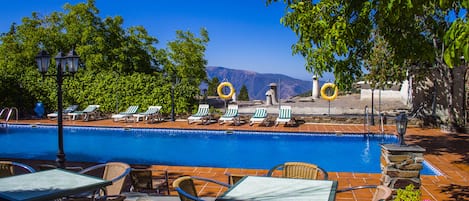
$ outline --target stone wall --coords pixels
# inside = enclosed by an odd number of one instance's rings
[[[381,145],[382,150],[381,157],[381,166],[382,172],[381,183],[393,189],[393,190],[400,189],[405,189],[406,185],[413,184],[417,190],[421,185],[420,175],[420,171],[423,167],[423,162],[424,160],[423,153],[425,149],[421,147],[416,145],[408,146],[406,145],[402,146],[395,144],[385,144]]]

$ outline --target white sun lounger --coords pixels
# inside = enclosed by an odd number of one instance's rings
[[[266,120],[268,114],[266,108],[256,108],[256,109],[253,115],[250,119],[250,126],[254,125],[255,123],[264,124],[267,126],[268,121],[267,123]]]
[[[239,123],[238,109],[238,105],[237,105],[231,104],[233,105],[228,105],[227,109],[224,115],[221,116],[219,120],[220,124],[223,124],[227,122],[233,122],[233,124],[238,125]]]
[[[188,118],[188,124],[199,121],[203,123],[209,118],[209,105],[207,104],[200,104],[198,108],[198,109],[197,113],[194,114],[189,117]]]
[[[277,119],[276,120],[276,126],[280,123],[291,124],[292,120],[291,111],[291,106],[282,106],[284,105],[280,106],[279,115]]]

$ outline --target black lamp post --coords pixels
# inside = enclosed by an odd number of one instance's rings
[[[397,132],[399,135],[400,146],[401,145],[406,145],[404,140],[404,136],[406,132],[407,126],[407,124],[408,120],[405,112],[401,112],[396,118],[395,120],[396,122],[396,126]]]
[[[58,134],[58,151],[56,161],[59,168],[65,168],[65,155],[63,147],[63,131],[62,114],[63,110],[62,99],[62,90],[63,76],[67,76],[72,74],[76,72],[78,67],[79,57],[76,52],[72,49],[66,56],[60,51],[55,57],[57,71],[55,75],[46,75],[50,62],[50,55],[45,50],[41,50],[36,57],[36,61],[38,66],[39,72],[41,72],[43,76],[56,76],[57,88],[57,100],[58,110],[57,114]],[[68,71],[71,74],[64,74]]]

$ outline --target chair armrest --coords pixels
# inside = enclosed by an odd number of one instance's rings
[[[283,167],[284,165],[285,164],[281,164],[277,165],[270,169],[266,175],[266,176],[271,177],[272,177],[273,172],[278,169]]]
[[[12,165],[20,167],[26,170],[31,173],[37,172],[36,171],[36,170],[30,166],[22,163],[15,162],[11,162]]]
[[[108,164],[97,164],[99,165],[92,166],[85,169],[79,172],[80,174],[84,174],[91,171],[101,168],[105,167]],[[131,168],[127,168],[124,172],[124,173],[115,178],[111,180],[113,183],[123,178],[129,174],[131,170]]]
[[[175,189],[178,193],[183,195],[183,196],[188,198],[194,201],[206,201],[200,198],[198,198],[189,194],[180,188],[178,187],[175,188]]]
[[[228,184],[233,185],[243,178],[244,177],[248,175],[244,174],[232,174],[227,172],[227,173],[224,174],[226,175],[228,180]]]
[[[190,177],[197,180],[199,180],[209,182],[224,186],[228,188],[232,186],[231,185],[226,183],[211,179],[202,177],[192,176]]]
[[[318,166],[317,167],[324,175],[324,180],[328,180],[328,174],[326,170]]]
[[[111,180],[112,182],[113,183],[125,177],[130,173],[131,169],[132,168],[128,168],[123,172],[125,173],[123,173],[119,176]]]
[[[105,164],[101,164],[97,165],[86,168],[79,172],[80,174],[84,174],[93,170],[105,167],[107,165]]]

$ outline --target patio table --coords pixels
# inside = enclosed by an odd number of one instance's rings
[[[268,201],[280,200],[284,201],[287,200],[302,201],[306,200],[325,201],[331,201],[335,200],[335,195],[337,187],[337,181],[329,180],[315,180],[301,179],[281,178],[273,177],[251,176],[246,176],[233,186],[226,191],[223,195],[216,199],[216,201],[253,200],[270,200]]]
[[[51,200],[71,195],[95,190],[112,184],[112,182],[98,178],[69,171],[60,169],[55,169],[51,170],[48,170],[2,178],[0,178],[0,200],[5,199],[7,200],[20,201]]]

